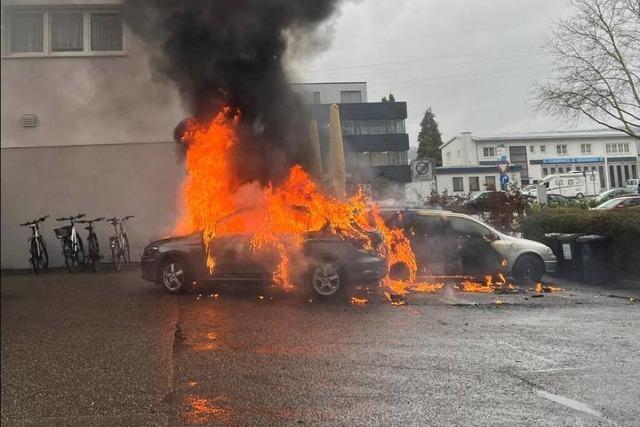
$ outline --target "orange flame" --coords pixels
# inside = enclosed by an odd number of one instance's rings
[[[211,273],[215,269],[216,261],[212,243],[217,236],[233,234],[243,234],[248,236],[251,251],[257,252],[268,249],[274,250],[279,256],[279,263],[273,274],[273,281],[287,289],[291,289],[291,256],[297,252],[304,240],[306,232],[322,230],[340,237],[360,241],[365,250],[384,251],[375,247],[367,231],[371,229],[368,213],[372,213],[376,227],[382,231],[387,241],[387,256],[390,263],[401,259],[410,267],[411,277],[415,279],[416,263],[408,241],[401,230],[393,230],[386,227],[376,208],[370,209],[363,192],[359,192],[345,201],[324,195],[306,172],[299,166],[292,167],[286,180],[278,185],[271,183],[263,187],[256,183],[240,183],[234,175],[229,161],[232,148],[240,143],[235,132],[240,114],[225,108],[209,123],[203,125],[193,121],[188,124],[188,129],[183,139],[188,145],[186,163],[188,175],[184,188],[185,209],[175,229],[176,234],[187,234],[202,231],[207,257],[207,265]]]

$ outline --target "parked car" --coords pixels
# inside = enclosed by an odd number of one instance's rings
[[[640,209],[640,196],[627,196],[623,197],[620,197],[608,200],[592,209],[597,210],[617,209],[626,208],[631,208]]]
[[[502,191],[482,191],[476,193],[471,196],[469,200],[465,202],[465,207],[475,210],[481,211],[485,211],[488,209],[491,202],[491,198],[495,197],[497,202],[505,202],[507,198],[506,192]]]
[[[556,271],[557,261],[551,249],[542,243],[506,235],[483,223],[467,215],[447,211],[409,208],[382,210],[381,214],[389,226],[402,227],[409,238],[417,260],[419,273],[431,275],[467,275],[479,277],[489,274],[504,273],[523,283],[538,282],[544,274]],[[392,274],[403,271],[403,266],[393,265],[389,269]]]
[[[578,205],[577,199],[570,198],[562,195],[556,194],[547,194],[547,204],[550,206],[555,206],[559,205],[566,206]]]
[[[637,194],[640,194],[640,186],[639,188],[640,183],[640,179],[630,179],[626,181],[625,188]]]
[[[210,273],[206,264],[206,252],[201,232],[182,237],[172,237],[152,242],[144,248],[141,260],[142,277],[163,287],[165,291],[171,294],[177,294],[187,291],[193,282],[270,282],[279,260],[278,252],[268,250],[256,252],[250,247],[251,234],[233,234],[217,236],[212,243],[216,261],[214,272]],[[324,230],[319,230],[306,233],[300,257],[291,262],[291,266],[304,265],[304,270],[295,272],[295,279],[309,288],[320,298],[329,298],[339,295],[351,284],[369,284],[376,283],[387,275],[387,265],[385,257],[379,255],[383,239],[377,231],[368,232],[375,247],[367,251],[359,241],[343,239]]]
[[[634,192],[625,188],[615,188],[603,192],[598,195],[594,199],[596,203],[600,204],[608,200],[618,197],[629,195],[638,194]]]

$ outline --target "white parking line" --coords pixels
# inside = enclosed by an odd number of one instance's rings
[[[535,390],[535,393],[539,396],[552,401],[559,404],[581,412],[586,413],[598,417],[602,417],[601,413],[592,409],[584,403],[562,396],[549,393],[543,390]]]

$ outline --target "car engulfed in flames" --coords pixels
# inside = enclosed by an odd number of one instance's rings
[[[341,294],[349,284],[380,284],[387,299],[396,305],[404,305],[403,296],[409,292],[434,293],[446,286],[443,281],[425,280],[417,275],[420,264],[433,263],[433,253],[419,254],[420,263],[416,260],[415,228],[390,220],[389,214],[368,199],[364,191],[358,191],[349,197],[317,182],[299,164],[290,167],[281,181],[265,183],[241,181],[234,172],[233,155],[241,144],[237,130],[239,113],[226,108],[205,124],[192,120],[188,122],[182,140],[186,145],[187,176],[182,191],[183,207],[172,237],[150,243],[144,250],[141,262],[144,278],[161,285],[169,293],[185,292],[195,282],[267,281],[286,290],[312,290],[318,298],[329,298]],[[516,289],[501,275],[495,282],[490,278],[481,283],[466,279],[455,288],[463,292],[510,292]],[[446,239],[447,244],[438,245],[446,258],[476,260],[480,251],[469,245],[467,256],[458,249],[445,252],[455,240]],[[505,257],[498,257],[495,272],[504,271],[507,266]],[[395,266],[402,266],[402,274],[393,274]],[[367,301],[356,299],[352,303],[363,304]]]

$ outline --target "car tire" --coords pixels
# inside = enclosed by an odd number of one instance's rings
[[[577,193],[576,196],[577,199],[582,199],[584,196],[584,194],[582,193]]]
[[[343,295],[347,285],[347,279],[342,268],[336,260],[325,258],[312,264],[308,274],[308,280],[313,296],[321,300],[328,300],[335,299]]]
[[[172,294],[180,294],[185,292],[189,289],[191,281],[191,274],[187,265],[184,261],[174,258],[169,258],[161,262],[158,270],[157,279],[158,282],[167,293]]]
[[[410,279],[410,273],[409,269],[406,264],[400,262],[392,265],[389,271],[388,277],[392,280],[398,280],[406,282]]]
[[[516,261],[513,268],[513,275],[517,282],[528,285],[538,283],[541,279],[544,273],[544,264],[540,258],[532,254],[523,254]]]

